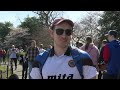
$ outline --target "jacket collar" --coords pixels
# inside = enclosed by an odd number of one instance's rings
[[[64,55],[69,56],[71,55],[71,47],[69,46]],[[49,57],[50,55],[50,57],[54,56],[55,52],[54,51],[54,46],[50,51]]]

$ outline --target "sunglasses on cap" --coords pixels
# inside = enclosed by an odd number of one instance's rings
[[[64,31],[67,36],[68,36],[72,35],[73,31],[72,29],[66,29],[66,30],[59,28],[60,29],[55,29],[57,35],[63,35]]]

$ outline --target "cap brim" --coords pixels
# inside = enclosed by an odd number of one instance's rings
[[[74,24],[71,20],[67,19],[61,19],[60,21],[55,24],[56,25],[57,25],[63,22],[68,22],[73,28]]]

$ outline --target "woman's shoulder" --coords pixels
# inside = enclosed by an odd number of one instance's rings
[[[86,49],[85,48],[85,45],[84,45],[79,48],[82,50]]]

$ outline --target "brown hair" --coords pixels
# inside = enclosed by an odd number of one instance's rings
[[[40,44],[40,48],[43,48],[43,44]]]
[[[86,40],[87,43],[85,45],[85,50],[88,50],[89,44],[92,43],[92,38],[91,37],[87,37]]]
[[[107,40],[103,40],[102,43],[105,44],[107,43]]]
[[[36,41],[35,40],[31,40],[30,43],[32,47],[32,43],[34,43],[33,47],[36,47]]]
[[[8,79],[19,79],[18,75],[16,74],[12,74],[11,77],[10,75]]]

